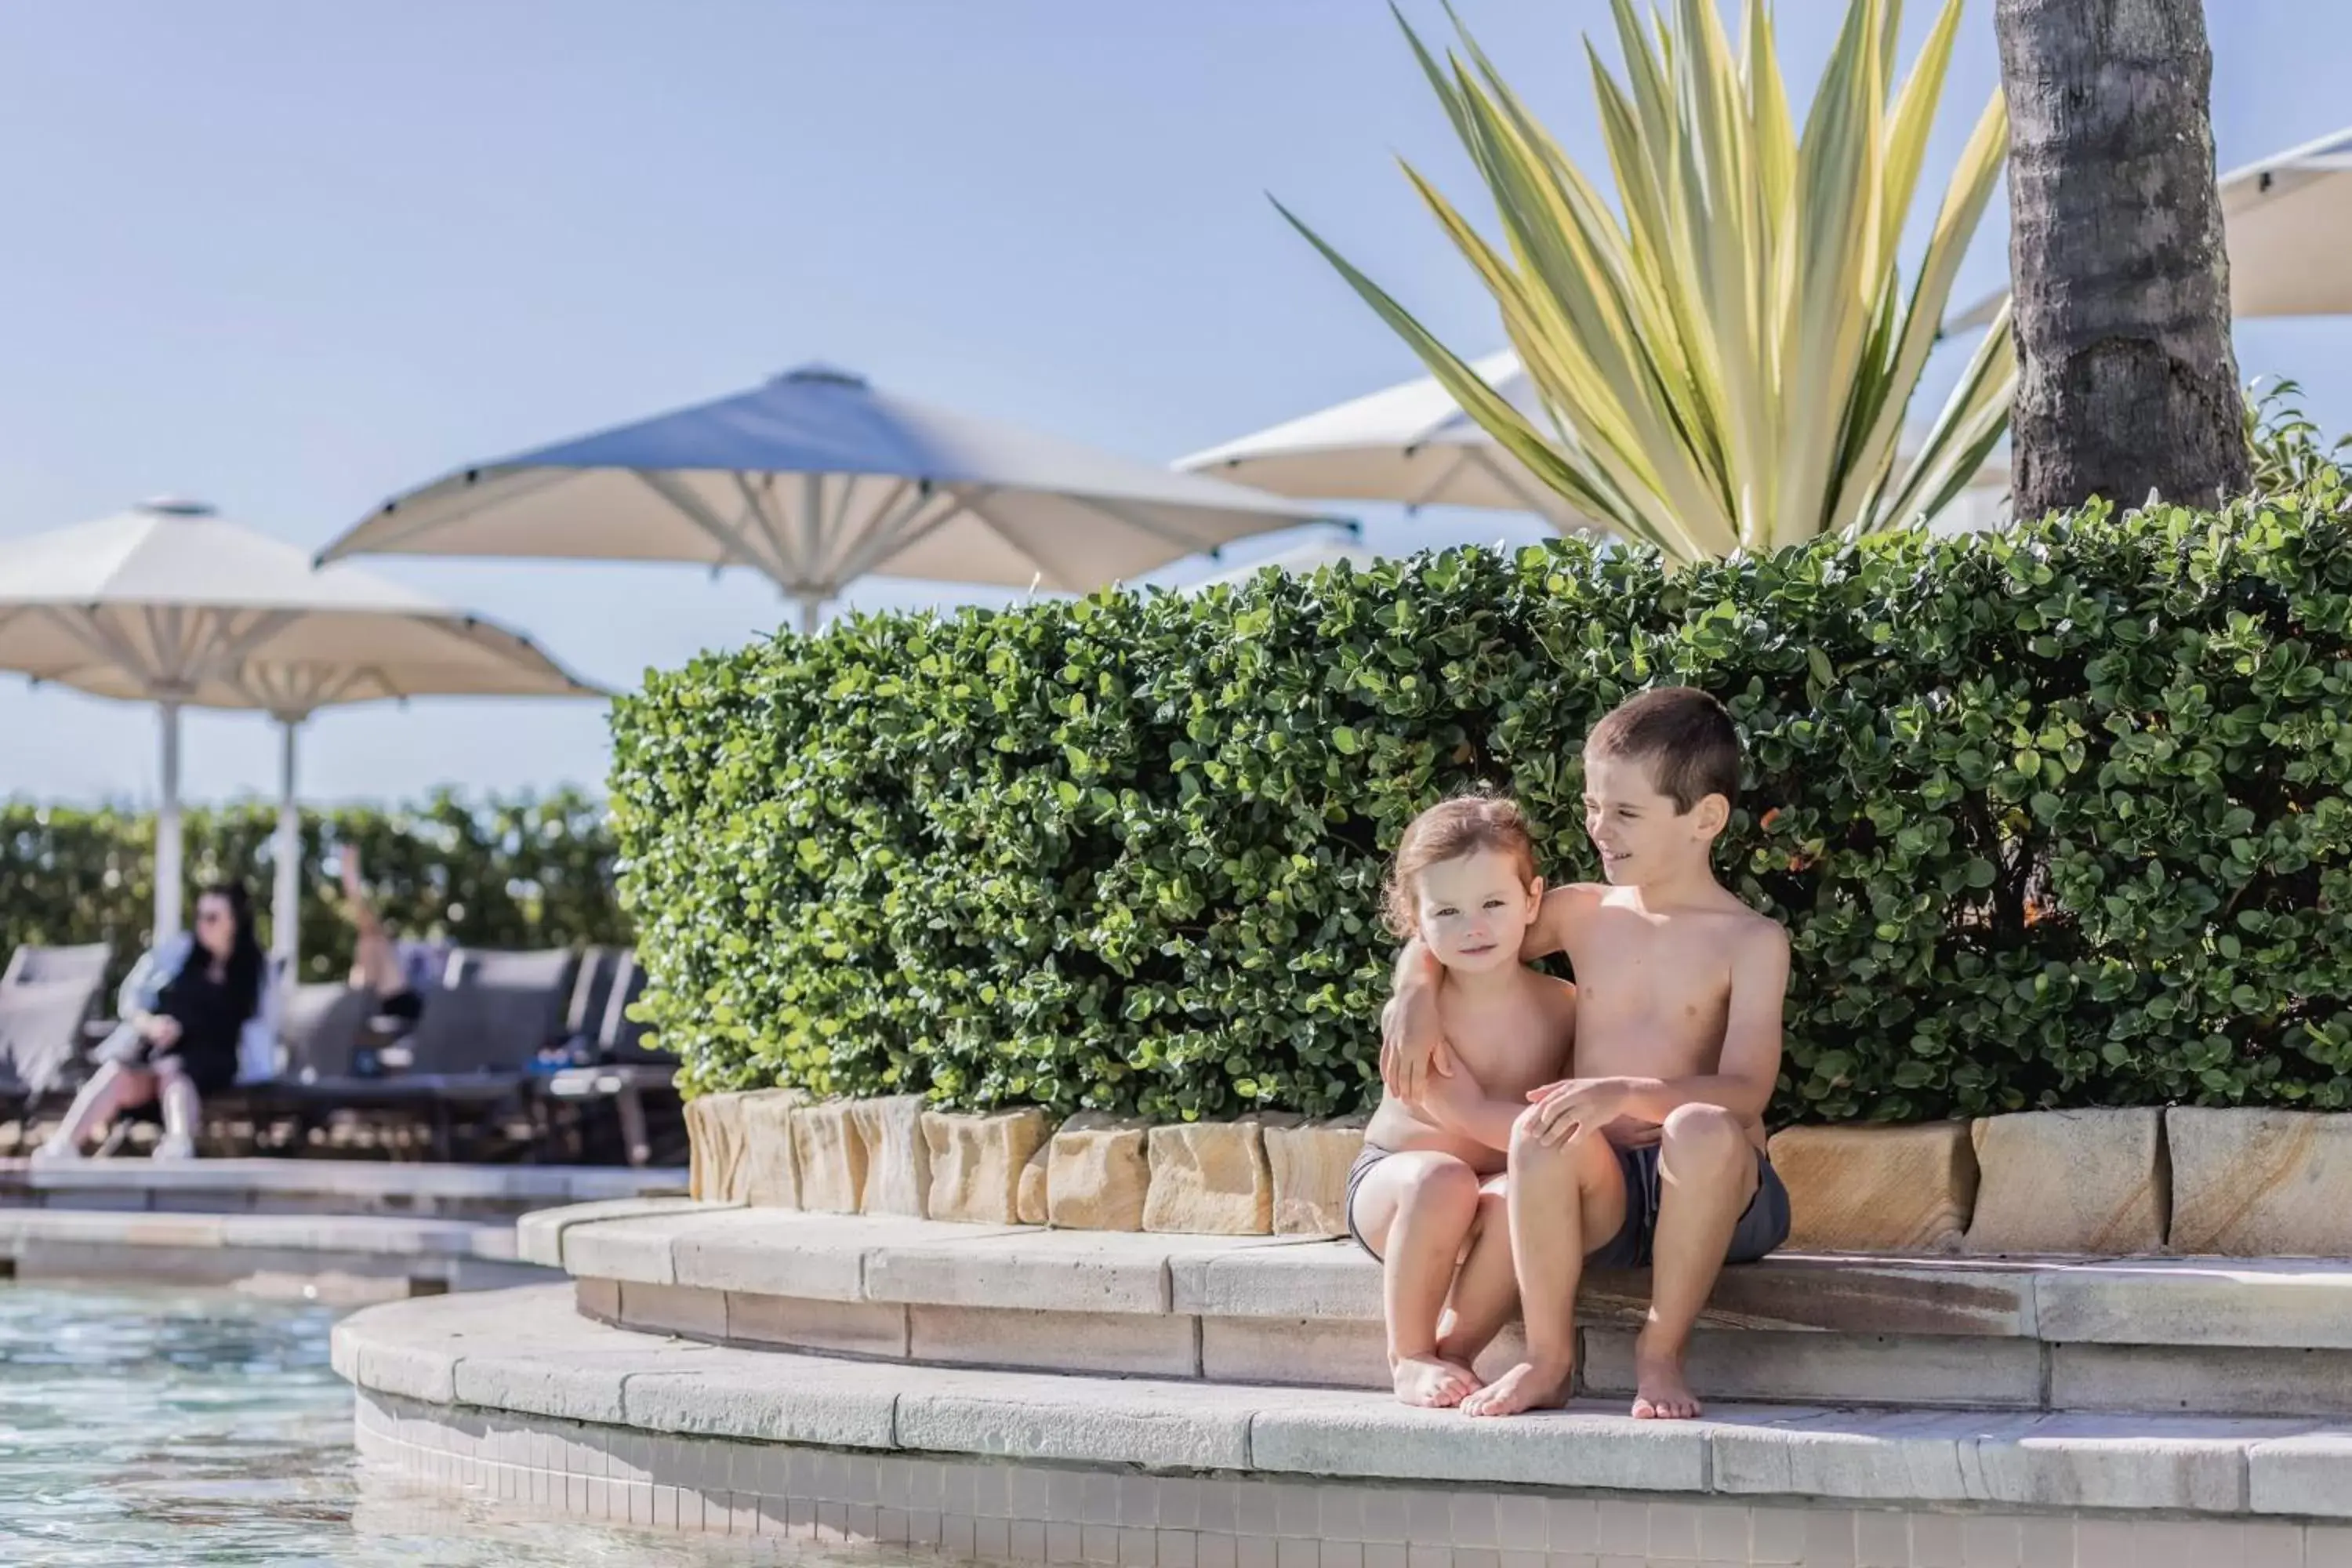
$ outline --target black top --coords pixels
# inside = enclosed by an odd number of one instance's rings
[[[194,952],[182,971],[163,991],[155,1012],[172,1017],[180,1025],[181,1037],[167,1054],[178,1057],[201,1094],[217,1092],[233,1083],[237,1071],[239,1037],[252,1009],[241,1006],[228,982],[213,980],[205,954]]]

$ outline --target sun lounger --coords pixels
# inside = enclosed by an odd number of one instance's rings
[[[0,970],[0,985],[51,982],[87,982],[94,995],[103,985],[112,956],[110,945],[101,942],[58,947],[26,945],[16,948],[5,970]]]
[[[82,1026],[89,1018],[102,985],[95,978],[19,981],[0,984],[0,1100],[21,1115],[52,1091],[69,1087],[80,1052]]]
[[[459,1116],[475,1124],[523,1097],[532,1059],[561,1034],[577,976],[579,955],[568,950],[518,952],[462,949],[452,955],[445,986],[426,994],[415,1029],[375,1051],[376,1073],[368,1073],[355,1048],[341,1072],[317,1070],[331,1065],[336,1039],[321,1037],[310,1073],[291,1072],[283,1091],[315,1111],[402,1107],[420,1109],[433,1117],[436,1156],[447,1159]]]
[[[559,1100],[586,1103],[610,1102],[617,1115],[622,1144],[630,1164],[642,1167],[651,1163],[652,1141],[646,1106],[648,1096],[675,1096],[676,1057],[646,1047],[646,1026],[627,1017],[628,1008],[642,994],[646,977],[631,952],[621,955],[597,1037],[595,1064],[567,1068],[548,1077],[546,1093]]]

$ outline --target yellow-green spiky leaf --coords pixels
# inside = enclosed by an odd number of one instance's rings
[[[2004,431],[2016,366],[2005,320],[1982,347],[1916,453],[1899,458],[1899,436],[1959,260],[2000,170],[2007,118],[1995,92],[1950,178],[1916,274],[1906,280],[1897,257],[1957,36],[1962,0],[1947,0],[1908,73],[1897,70],[1900,0],[1852,0],[1801,130],[1794,123],[1764,0],[1744,0],[1735,43],[1714,0],[1673,0],[1644,24],[1631,0],[1612,0],[1623,79],[1588,45],[1613,204],[1539,122],[1456,16],[1461,52],[1440,57],[1398,19],[1501,217],[1501,240],[1489,240],[1433,185],[1407,165],[1413,186],[1488,290],[1552,428],[1515,410],[1398,302],[1300,223],[1300,228],[1496,441],[1601,525],[1687,561],[1909,521],[1955,500]]]

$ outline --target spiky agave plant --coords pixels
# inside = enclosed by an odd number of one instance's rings
[[[1894,84],[1901,0],[1853,0],[1801,129],[1795,127],[1764,0],[1746,0],[1739,45],[1729,40],[1714,0],[1678,0],[1645,29],[1628,0],[1612,0],[1627,74],[1622,86],[1586,41],[1619,205],[1614,209],[1528,110],[1450,9],[1462,46],[1440,63],[1400,15],[1398,18],[1501,216],[1503,245],[1490,242],[1408,162],[1405,174],[1496,298],[1504,326],[1554,426],[1547,431],[1512,407],[1400,304],[1284,207],[1284,211],[1495,439],[1595,521],[1686,562],[1899,523],[1938,511],[1964,489],[2006,426],[2016,363],[2004,309],[1916,452],[1897,460],[1904,416],[1937,333],[1956,270],[2001,169],[2008,138],[2004,101],[1995,90],[1954,170],[1920,264],[1906,284],[1897,254],[1963,7],[1948,0],[1906,80]]]

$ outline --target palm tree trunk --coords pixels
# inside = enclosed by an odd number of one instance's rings
[[[2153,489],[2168,500],[2205,506],[2243,490],[2250,480],[2241,390],[2230,332],[2229,277],[2210,119],[2210,56],[2200,0],[1996,0],[1995,21],[2011,121],[2011,282],[2020,369],[2012,425],[2014,512],[2028,519],[2098,496],[2135,506]]]

